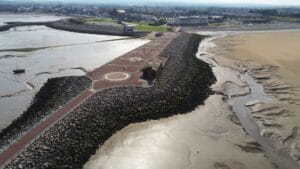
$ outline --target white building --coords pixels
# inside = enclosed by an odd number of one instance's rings
[[[126,11],[122,9],[119,9],[115,11],[119,14],[125,14],[126,12]]]

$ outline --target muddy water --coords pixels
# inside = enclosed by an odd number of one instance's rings
[[[247,103],[255,101],[271,101],[273,98],[268,97],[264,92],[262,85],[258,84],[251,76],[246,73],[240,73],[232,69],[231,71],[237,73],[242,81],[246,83],[246,87],[250,88],[250,93],[242,96],[232,97],[228,99],[229,104],[232,105],[233,110],[238,118],[240,122],[242,127],[245,129],[246,133],[262,146],[262,148],[266,154],[279,168],[284,169],[299,169],[298,163],[290,157],[288,152],[282,151],[277,149],[273,141],[269,138],[262,136],[260,132],[260,129],[256,122],[251,118],[250,113],[246,106]],[[215,38],[207,38],[200,46],[200,50],[203,50],[204,52],[200,58],[210,64],[214,67],[224,68],[224,70],[231,68],[226,68],[219,65],[214,60],[212,54],[206,53],[207,49],[212,47],[215,45],[211,41]],[[232,83],[227,83],[224,86],[224,91],[227,96],[233,95],[232,92],[238,92],[239,88],[242,89],[242,87],[236,84]]]
[[[5,25],[5,22],[30,22],[47,21],[54,21],[62,19],[67,17],[61,16],[46,15],[28,14],[8,14],[2,13],[4,14],[0,14],[0,26],[3,25]]]
[[[250,136],[261,145],[263,149],[269,158],[271,158],[274,163],[278,165],[279,168],[284,169],[299,169],[297,162],[290,157],[288,152],[281,151],[276,148],[273,142],[270,138],[265,137],[260,134],[260,129],[256,122],[250,117],[250,113],[245,105],[251,101],[267,101],[272,99],[267,97],[263,91],[262,86],[257,83],[253,78],[246,74],[242,75],[242,79],[246,82],[251,91],[251,95],[242,96],[229,99],[229,104],[233,106],[233,110],[236,114],[243,127]],[[229,84],[225,90],[230,90],[231,86]]]
[[[4,32],[0,32],[0,129],[4,128],[14,119],[20,115],[29,105],[34,95],[49,78],[65,76],[71,76],[84,75],[86,71],[90,71],[110,61],[131,50],[148,42],[148,40],[138,39],[131,39],[126,37],[99,35],[83,34],[56,30],[42,26],[30,26],[28,27],[18,27]],[[13,69],[20,68],[27,70],[25,74],[13,75]]]

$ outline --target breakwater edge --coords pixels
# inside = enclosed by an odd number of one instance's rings
[[[214,83],[215,79],[210,67],[205,63],[197,59],[195,55],[198,49],[198,45],[203,37],[197,35],[181,34],[170,43],[161,53],[161,57],[167,57],[168,59],[156,80],[153,86],[147,88],[139,87],[121,87],[108,89],[98,92],[73,111],[68,114],[61,120],[37,139],[7,165],[6,169],[15,166],[49,168],[81,168],[82,166],[96,150],[99,144],[103,144],[112,134],[131,123],[139,122],[151,119],[155,119],[181,113],[185,113],[193,109],[204,101],[211,93],[209,86]]]

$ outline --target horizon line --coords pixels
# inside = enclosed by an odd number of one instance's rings
[[[89,5],[93,4],[98,5],[117,5],[122,6],[120,5],[129,6],[161,6],[163,7],[167,5],[169,6],[176,7],[181,7],[179,6],[186,7],[224,7],[224,8],[228,7],[249,8],[296,8],[300,8],[300,3],[299,5],[295,5],[281,4],[283,5],[276,4],[256,3],[233,3],[229,2],[225,3],[214,3],[194,2],[187,3],[175,2],[163,2],[159,1],[151,2],[139,2],[137,1],[128,3],[126,2],[119,2],[115,1],[105,2],[104,1],[100,2],[92,1],[88,2],[80,1],[75,2],[73,1],[66,1],[62,2],[61,0],[38,1],[34,0],[24,0],[20,1],[16,0],[5,0],[1,2],[0,3],[18,3],[23,4],[27,3],[44,4],[55,4],[53,3],[62,4],[85,4]]]

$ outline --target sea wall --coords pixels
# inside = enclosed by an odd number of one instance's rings
[[[46,25],[52,22],[8,22],[7,25],[4,25],[0,26],[0,31],[7,31],[12,28],[16,27],[25,26],[37,26]]]
[[[113,26],[96,25],[78,24],[77,24],[69,22],[62,20],[58,20],[60,21],[39,22],[11,22],[7,23],[7,25],[0,26],[0,31],[7,31],[12,28],[16,27],[25,26],[46,26],[54,29],[80,33],[99,34],[111,35],[120,36],[128,36],[141,37],[151,33],[146,31],[142,31],[124,32],[123,26],[118,28]]]
[[[113,26],[95,25],[77,24],[67,22],[63,21],[59,21],[55,22],[52,22],[46,25],[47,26],[55,29],[68,31],[75,32],[83,33],[96,34],[114,35],[121,36],[144,36],[151,32],[140,32],[136,31],[132,32],[124,32],[124,28],[123,27],[119,27],[119,28]]]
[[[38,123],[44,118],[57,110],[61,106],[62,106],[75,97],[90,86],[91,80],[85,76],[77,77],[64,77],[49,79],[45,84],[35,96],[30,106],[21,116],[16,119],[7,127],[0,132],[0,152],[4,150],[7,145],[16,140],[19,136],[23,134],[29,130]]]
[[[9,163],[5,168],[15,168],[15,166],[26,168],[82,168],[83,164],[94,154],[99,145],[102,145],[108,138],[121,129],[132,123],[140,122],[152,119],[156,119],[182,113],[186,113],[192,110],[200,104],[211,94],[210,87],[216,80],[209,65],[197,59],[195,55],[202,37],[198,35],[180,34],[164,51],[161,56],[168,56],[169,58],[154,85],[148,88],[136,87],[123,87],[107,89],[99,92],[94,95],[73,111],[67,115],[47,132],[40,137],[25,150]]]

